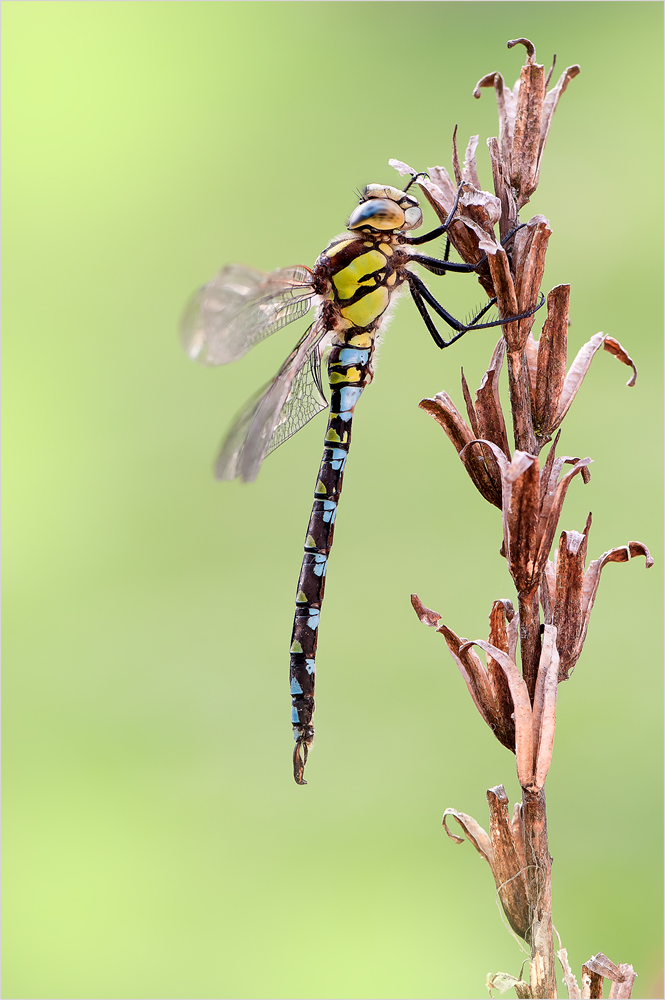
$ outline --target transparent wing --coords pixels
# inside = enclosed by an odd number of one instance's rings
[[[323,338],[311,350],[303,365],[293,378],[290,390],[281,411],[265,452],[266,457],[308,423],[311,419],[328,406],[328,402],[324,394],[321,374],[322,356],[328,345]]]
[[[221,270],[218,275],[195,293],[185,310],[181,325],[181,334],[183,345],[189,357],[207,365],[225,364],[241,357],[254,345],[288,324],[305,315],[311,307],[314,294],[311,271],[303,266],[280,269],[267,274],[239,264],[231,264]]]
[[[216,478],[223,480],[232,480],[239,477],[245,481],[254,481],[265,457],[300,429],[319,412],[328,406],[323,394],[321,378],[321,359],[332,337],[320,323],[314,323],[295,347],[272,381],[253,397],[239,415],[223,443],[215,467]]]

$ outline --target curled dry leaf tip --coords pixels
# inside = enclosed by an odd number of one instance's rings
[[[525,38],[519,38],[507,41],[507,48],[510,49],[519,44],[524,45],[527,50],[527,62],[535,62],[536,52],[535,47],[531,41]]]

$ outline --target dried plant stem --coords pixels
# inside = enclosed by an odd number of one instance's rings
[[[557,992],[554,945],[551,908],[551,859],[548,847],[545,794],[543,789],[535,790],[523,788],[522,797],[525,849],[529,892],[530,938],[532,966],[531,987],[533,997],[556,998]]]
[[[562,531],[556,552],[552,550],[565,496],[573,479],[588,483],[590,458],[557,455],[559,428],[600,346],[634,371],[628,385],[635,384],[635,364],[619,342],[599,332],[583,345],[566,373],[569,285],[558,285],[549,292],[542,331],[537,342],[531,334],[540,289],[551,228],[541,214],[520,225],[518,213],[536,189],[544,146],[557,101],[580,67],[568,66],[551,91],[531,41],[517,39],[527,50],[527,59],[516,87],[507,89],[500,73],[493,72],[479,80],[474,97],[486,86],[495,89],[499,114],[499,139],[489,139],[495,194],[480,189],[475,158],[478,136],[470,139],[462,167],[453,141],[453,179],[443,167],[430,168],[426,179],[401,161],[392,161],[401,174],[412,174],[443,223],[455,205],[457,214],[447,233],[464,262],[477,266],[480,284],[495,300],[501,317],[521,317],[502,324],[503,332],[474,400],[465,377],[461,378],[468,423],[445,391],[419,404],[443,427],[482,498],[502,511],[504,557],[517,594],[517,615],[512,601],[504,598],[492,602],[489,640],[461,638],[414,594],[411,603],[422,623],[442,635],[479,712],[497,740],[514,753],[522,797],[509,821],[508,798],[501,784],[487,791],[491,825],[488,834],[472,816],[450,807],[444,813],[445,832],[459,844],[464,839],[451,833],[446,820],[451,816],[491,868],[502,908],[513,931],[529,944],[531,953],[529,982],[501,971],[488,977],[489,988],[513,988],[519,998],[557,998],[551,880],[544,786],[552,758],[558,684],[569,678],[581,653],[603,566],[644,556],[648,568],[653,561],[645,545],[634,541],[605,552],[585,569],[591,515],[583,531]],[[603,978],[613,980],[611,997],[630,997],[635,974],[630,965],[615,965],[600,952],[584,965],[581,993],[559,940],[559,954],[569,998],[602,997]],[[498,387],[499,373],[505,356],[515,450],[512,457]],[[547,442],[554,441],[542,464],[538,453]],[[486,652],[484,665],[473,646]],[[518,636],[521,671],[515,660]],[[497,223],[503,244],[496,240]]]

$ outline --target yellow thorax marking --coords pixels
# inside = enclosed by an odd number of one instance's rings
[[[335,244],[331,247],[325,251],[326,255],[330,258],[335,255],[343,249],[351,244],[355,240],[347,239]]]
[[[382,286],[372,291],[356,302],[340,310],[342,315],[356,326],[363,327],[368,325],[385,311],[389,303],[390,293],[386,287]]]
[[[380,269],[385,266],[385,259],[383,254],[375,249],[356,258],[346,267],[333,276],[333,282],[341,300],[350,299],[362,286],[359,279]]]

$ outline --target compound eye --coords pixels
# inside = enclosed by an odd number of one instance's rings
[[[381,231],[386,231],[404,228],[405,216],[403,210],[392,200],[376,198],[371,198],[362,203],[353,211],[348,223],[348,229],[353,230],[368,227]]]
[[[418,205],[406,209],[404,213],[405,224],[403,228],[413,229],[419,227],[422,223],[422,211]]]

